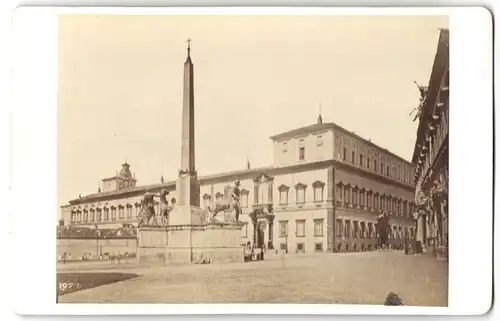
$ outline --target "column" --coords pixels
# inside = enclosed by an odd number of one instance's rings
[[[273,204],[273,180],[271,179],[269,179],[268,184],[268,202],[269,204]]]
[[[273,218],[269,216],[268,217],[268,249],[272,249],[273,247]]]

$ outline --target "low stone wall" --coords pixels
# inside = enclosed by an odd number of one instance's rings
[[[124,255],[126,253],[136,253],[137,247],[137,239],[84,239],[62,238],[57,240],[57,256],[59,260],[66,251],[67,255],[71,254],[71,258],[78,259],[90,252],[91,258],[98,258],[100,254],[111,253],[120,254]]]

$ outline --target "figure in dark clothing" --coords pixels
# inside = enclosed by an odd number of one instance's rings
[[[388,213],[385,211],[378,216],[377,221],[377,225],[379,232],[379,245],[381,249],[386,249],[388,246],[388,230],[389,220]]]

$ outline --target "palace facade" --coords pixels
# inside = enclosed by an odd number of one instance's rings
[[[436,250],[441,248],[439,255],[447,256],[448,242],[448,166],[449,162],[448,149],[449,105],[449,32],[446,28],[440,31],[436,53],[428,86],[424,87],[424,92],[419,109],[417,136],[412,161],[415,166],[415,172],[414,179],[416,187],[416,201],[420,198],[425,199],[428,205],[418,219],[418,239],[423,245]]]
[[[363,138],[333,123],[323,123],[320,115],[317,123],[276,135],[271,137],[274,159],[273,165],[261,168],[248,168],[238,171],[200,177],[200,206],[206,210],[212,201],[223,197],[224,187],[238,179],[241,184],[241,203],[243,210],[240,220],[244,223],[241,238],[242,244],[249,242],[271,249],[280,249],[299,253],[345,251],[362,251],[375,249],[377,244],[377,215],[384,210],[390,214],[391,242],[401,248],[405,236],[413,238],[415,233],[412,215],[414,208],[414,166],[409,162]],[[72,200],[61,208],[64,224],[76,227],[118,228],[124,225],[137,224],[137,216],[140,212],[140,201],[146,190],[157,193],[164,188],[170,191],[171,200],[175,203],[175,180],[151,185],[137,186],[135,177],[130,173],[130,164],[124,163],[118,175],[103,179],[103,189],[96,193]]]
[[[242,213],[240,219],[243,223],[241,234],[241,244],[252,243],[256,246],[299,253],[374,250],[377,245],[377,215],[384,210],[390,214],[390,237],[393,246],[402,247],[405,236],[413,239],[415,232],[413,216],[414,208],[414,183],[415,165],[334,123],[324,123],[320,114],[316,122],[306,127],[298,128],[272,136],[273,164],[267,167],[243,169],[199,178],[200,191],[198,196],[197,185],[189,194],[190,199],[188,203],[184,196],[176,194],[176,181],[163,182],[163,177],[158,184],[139,186],[127,163],[123,164],[121,171],[114,176],[102,180],[103,188],[96,193],[77,198],[62,207],[62,223],[71,227],[87,227],[97,229],[136,225],[141,211],[141,199],[146,191],[157,193],[164,188],[170,192],[170,200],[173,205],[178,197],[180,204],[199,204],[206,212],[211,203],[223,197],[225,187],[236,180],[240,180]],[[188,124],[194,112],[193,67],[188,44],[188,55],[184,67],[184,95],[183,122]],[[194,161],[194,126],[188,126],[183,135],[181,170],[191,174],[196,172]],[[155,211],[159,214],[159,203]]]

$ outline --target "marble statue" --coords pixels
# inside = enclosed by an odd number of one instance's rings
[[[240,197],[240,184],[239,180],[236,180],[233,186],[227,185],[224,190],[224,197],[222,200],[218,200],[212,205],[208,206],[208,210],[212,216],[212,220],[215,220],[215,218],[219,212],[229,212],[230,216],[230,220],[235,222],[239,222],[239,215],[241,214]]]
[[[167,199],[169,192],[163,188],[159,194],[155,194],[148,191],[144,195],[141,201],[141,211],[138,216],[139,216],[139,221],[138,226],[163,226],[167,225],[168,221],[168,215],[171,211],[173,207],[171,203],[170,205]],[[155,203],[154,198],[159,196],[160,204],[159,213],[155,213]]]

